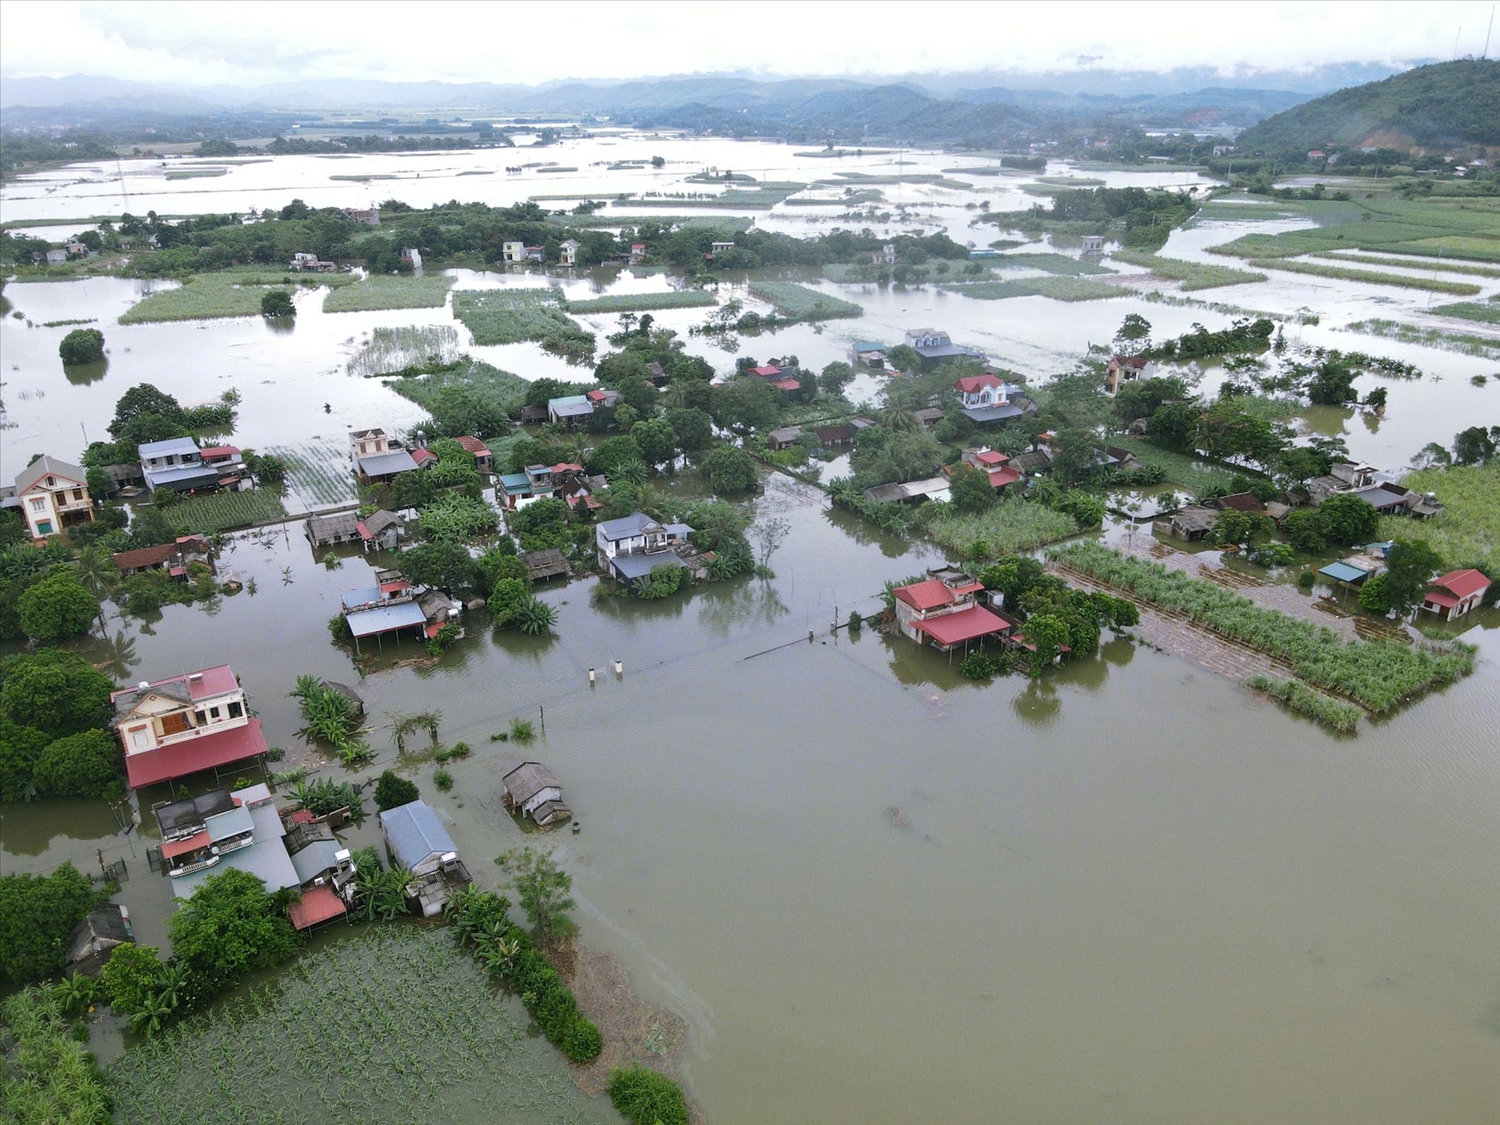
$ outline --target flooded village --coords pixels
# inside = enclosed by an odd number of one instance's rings
[[[597,127],[527,150],[103,161],[40,170],[0,187],[6,233],[46,242],[6,280],[0,333],[1,735],[0,876],[49,876],[77,919],[29,967],[73,986],[120,1121],[200,1121],[202,1097],[261,1099],[223,1120],[615,1121],[611,1072],[664,1075],[696,1120],[989,1120],[1187,1120],[1234,1106],[1245,1119],[1489,1119],[1499,1107],[1500,960],[1495,951],[1496,704],[1500,336],[1431,302],[1500,298],[1493,260],[1333,247],[1383,280],[1308,272],[1331,259],[1309,233],[1413,222],[1411,200],[1351,179],[1347,204],[1255,194],[1194,171],[1006,161],[933,149],[832,153],[779,144]],[[1124,219],[1060,220],[1054,200],[1104,192],[1167,217],[1169,232],[1143,252]],[[64,364],[58,347],[80,329],[103,333],[101,358]],[[213,945],[215,927],[245,946],[234,959]]]

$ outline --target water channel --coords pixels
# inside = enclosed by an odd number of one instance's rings
[[[873,634],[829,633],[854,607],[873,612],[880,587],[939,559],[829,509],[817,490],[773,476],[755,514],[790,521],[769,580],[745,578],[650,604],[610,597],[592,578],[544,592],[560,616],[553,640],[490,631],[476,615],[466,638],[438,662],[395,651],[359,684],[372,713],[440,707],[443,739],[476,747],[443,796],[425,765],[413,773],[482,881],[497,882],[491,857],[523,841],[499,803],[500,778],[524,753],[487,737],[519,716],[546,724],[524,756],[543,759],[562,779],[583,833],[555,839],[575,880],[584,940],[625,960],[640,994],[686,1019],[691,1043],[680,1070],[714,1122],[1492,1120],[1500,1116],[1500,897],[1495,810],[1500,804],[1500,621],[1488,616],[1463,636],[1481,648],[1475,675],[1352,737],[1335,737],[1193,664],[1118,640],[1037,682],[1015,677],[976,687],[940,654]],[[345,358],[372,326],[453,323],[448,309],[325,315],[306,297],[290,334],[253,320],[114,326],[142,282],[9,284],[7,300],[33,322],[97,315],[112,347],[107,375],[93,384],[70,385],[56,362],[57,330],[0,322],[8,429],[0,430],[0,473],[8,480],[35,451],[75,456],[83,429],[98,439],[122,390],[143,380],[195,402],[233,385],[243,393],[237,439],[247,445],[341,442],[349,426],[411,424],[416,410],[380,385],[345,374]],[[828,169],[779,146],[625,137],[553,147],[546,157],[588,172],[507,179],[515,153],[282,160],[237,166],[219,180],[162,181],[126,162],[133,211],[220,211],[286,202],[358,204],[396,194],[414,204],[475,195],[497,203],[538,191],[646,190],[707,165],[808,180]],[[235,537],[227,563],[258,589],[143,620],[109,614],[107,638],[79,646],[122,684],[231,660],[274,746],[298,746],[300,721],[288,691],[303,672],[349,681],[355,673],[323,624],[371,563],[355,552],[334,572],[317,563],[296,525]],[[1090,339],[1105,341],[1127,311],[1143,311],[1163,335],[1229,319],[1210,310],[1119,300],[1078,305],[828,286],[866,306],[866,317],[744,342],[752,354],[796,353],[811,367],[842,357],[849,342],[931,322],[1038,378],[1066,369]],[[133,877],[121,890],[143,941],[164,942],[170,892],[101,802],[41,802],[2,810],[0,860],[7,873],[126,856]],[[1368,339],[1365,349],[1410,359],[1444,379],[1392,384],[1386,420],[1315,416],[1310,424],[1344,432],[1354,455],[1388,467],[1495,410],[1496,388],[1469,385],[1492,362]],[[1338,324],[1370,314],[1368,289],[1304,278],[1206,295],[1266,309],[1335,308],[1304,340],[1355,347]],[[66,169],[4,187],[1,218],[68,216],[121,208],[103,169]],[[520,345],[487,359],[527,376],[588,373]],[[670,173],[594,171],[593,160],[660,153]],[[328,183],[329,169],[402,177],[398,183]],[[970,163],[962,157],[908,153],[922,171]],[[964,217],[961,193],[903,184],[934,199]],[[657,323],[684,331],[702,311],[657,313]],[[619,282],[585,276],[561,282],[579,294]],[[397,757],[379,732],[380,758],[356,776],[371,776]],[[1190,227],[1167,250],[1202,248]]]

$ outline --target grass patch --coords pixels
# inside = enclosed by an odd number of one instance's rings
[[[1400,483],[1416,492],[1434,492],[1446,508],[1440,515],[1418,523],[1401,517],[1382,517],[1378,534],[1381,539],[1417,538],[1426,540],[1451,568],[1481,566],[1491,573],[1500,565],[1500,459],[1483,466],[1461,466],[1420,470],[1410,474]]]
[[[1252,259],[1250,264],[1259,268],[1280,270],[1335,279],[1459,295],[1474,295],[1480,291],[1480,287],[1472,283],[1447,281],[1325,265],[1314,262],[1277,259]]]
[[[1217,467],[1192,456],[1164,449],[1144,439],[1122,436],[1117,436],[1110,439],[1111,444],[1128,450],[1145,464],[1158,467],[1165,472],[1167,481],[1199,496],[1217,485],[1229,490],[1233,475],[1231,471]]]
[[[523,404],[530,384],[525,379],[482,362],[471,361],[455,365],[451,369],[418,376],[408,376],[392,380],[387,385],[398,394],[435,414],[447,391],[456,390],[466,397],[471,397],[494,409],[512,415],[518,413]],[[499,453],[491,442],[492,451]]]
[[[1460,318],[1488,324],[1500,324],[1500,304],[1492,297],[1488,302],[1457,302],[1436,306],[1430,310],[1433,314]]]
[[[795,283],[771,281],[751,281],[748,288],[754,295],[772,303],[777,313],[783,316],[804,320],[820,320],[845,317],[861,317],[864,311],[860,305],[833,297]]]
[[[523,342],[588,338],[591,352],[594,338],[564,312],[560,304],[560,291],[548,288],[461,291],[454,293],[453,314],[471,330],[477,345],[493,345]]]
[[[930,522],[927,532],[937,544],[950,551],[969,557],[976,554],[982,544],[982,554],[987,558],[1028,550],[1078,534],[1078,522],[1070,515],[1055,510],[1040,503],[1014,498],[998,503],[982,513],[968,515],[947,511]]]
[[[164,178],[169,181],[202,178],[212,178],[227,175],[228,168],[195,168],[193,169],[175,169],[167,171]]]
[[[256,488],[246,491],[225,491],[189,498],[166,510],[169,519],[185,526],[193,533],[206,534],[284,518],[286,511],[279,493],[268,488]]]
[[[454,279],[439,273],[420,276],[372,276],[331,292],[324,298],[323,311],[327,313],[357,311],[370,311],[411,308],[431,308],[442,307]]]
[[[1072,276],[1099,274],[1109,274],[1113,272],[1102,266],[1065,255],[1052,253],[1022,253],[1004,255],[998,259],[991,259],[987,264],[999,268],[1026,268],[1040,270],[1053,275]]]
[[[1490,278],[1500,278],[1500,270],[1482,266],[1464,265],[1434,259],[1430,260],[1410,259],[1392,256],[1355,255],[1349,252],[1320,252],[1312,256],[1364,266],[1379,266],[1414,269],[1434,269],[1440,272]]]
[[[1183,291],[1192,291],[1217,287],[1266,281],[1267,274],[1220,266],[1161,257],[1147,252],[1122,249],[1112,252],[1111,259],[1146,268],[1155,277],[1182,282]]]
[[[1266,693],[1294,712],[1304,715],[1335,731],[1345,733],[1354,732],[1361,713],[1360,708],[1333,698],[1310,688],[1296,680],[1276,680],[1263,675],[1257,675],[1247,682],[1250,687]]]
[[[1443,251],[1456,257],[1483,261],[1500,262],[1500,242],[1493,237],[1488,238],[1448,235],[1414,241],[1409,246],[1401,248],[1401,252],[1432,254]]]
[[[1488,359],[1500,359],[1500,342],[1490,337],[1453,332],[1376,318],[1353,323],[1344,330],[1356,332]]]
[[[1078,277],[1041,277],[1001,281],[944,284],[940,287],[978,300],[999,300],[1017,297],[1040,296],[1067,302],[1089,301],[1132,295],[1133,289]]]
[[[273,982],[211,1009],[127,1050],[105,1073],[124,1125],[200,1125],[204,1121],[323,1120],[398,1125],[418,1120],[479,1120],[504,1123],[583,1122],[596,1117],[545,1039],[527,1037],[528,1020],[518,1001],[495,990],[476,961],[456,949],[445,928],[379,926],[306,955]]]
[[[705,291],[696,289],[663,292],[609,295],[592,299],[565,302],[568,312],[578,314],[624,312],[639,312],[678,308],[702,307],[716,304],[714,297]]]
[[[294,288],[300,282],[289,275],[266,272],[226,271],[191,275],[178,287],[153,293],[121,314],[118,323],[127,324],[225,318],[261,315],[260,299],[270,288]],[[320,275],[319,284],[349,284],[336,280],[348,275]]]
[[[1429,690],[1456,681],[1474,670],[1474,650],[1460,645],[1417,647],[1391,643],[1347,642],[1326,627],[1261,606],[1210,581],[1199,579],[1134,556],[1128,556],[1093,542],[1078,542],[1049,550],[1049,557],[1156,607],[1181,614],[1203,628],[1288,663],[1301,681],[1355,701],[1374,714],[1388,713]]]

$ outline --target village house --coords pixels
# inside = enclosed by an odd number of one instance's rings
[[[1117,355],[1111,358],[1107,367],[1104,387],[1105,393],[1112,396],[1116,394],[1123,383],[1152,377],[1154,373],[1154,365],[1144,356],[1129,356]]]
[[[653,567],[664,565],[678,567],[688,565],[678,548],[685,545],[693,529],[685,524],[662,524],[638,511],[625,517],[600,522],[596,528],[596,544],[599,567],[608,575],[626,582],[633,582],[648,578]]]
[[[981,362],[987,361],[984,353],[975,349],[953,344],[948,333],[928,328],[923,328],[905,332],[905,343],[917,353],[925,365],[945,359],[973,358]]]
[[[1090,256],[1102,255],[1104,248],[1105,237],[1101,235],[1085,235],[1081,238],[1083,255]]]
[[[364,550],[379,549],[394,551],[398,549],[400,541],[406,534],[406,523],[399,514],[383,509],[379,509],[363,519],[357,521],[356,529]]]
[[[944,411],[938,407],[926,407],[911,412],[913,416],[923,428],[930,431],[944,418]]]
[[[1204,539],[1216,524],[1220,514],[1218,509],[1193,504],[1153,521],[1153,532],[1186,541],[1199,541]]]
[[[981,374],[961,377],[952,386],[959,398],[963,414],[972,422],[980,426],[1000,424],[1036,411],[1035,405],[1020,395],[1020,388],[989,372]]]
[[[300,272],[316,272],[329,273],[337,271],[338,265],[335,261],[321,260],[313,253],[297,252],[293,256],[289,264],[289,269]]]
[[[476,470],[482,474],[489,474],[493,472],[493,455],[491,451],[483,441],[477,437],[468,435],[460,435],[454,439],[464,450],[474,456]]]
[[[1329,579],[1333,584],[1339,584],[1352,588],[1359,588],[1370,578],[1378,574],[1384,568],[1380,558],[1367,555],[1353,556],[1326,565],[1320,568],[1318,573]]]
[[[572,428],[584,423],[594,412],[594,406],[587,395],[574,395],[550,399],[547,408],[547,417],[550,422]]]
[[[261,757],[267,750],[259,719],[250,717],[246,696],[230,666],[225,664],[152,682],[142,681],[137,687],[113,692],[110,699],[116,711],[111,724],[124,751],[126,771],[132,789]]]
[[[711,241],[710,252],[706,255],[707,259],[712,260],[719,254],[735,249],[736,245],[734,241]]]
[[[1451,571],[1434,580],[1432,589],[1425,594],[1421,607],[1423,611],[1432,613],[1442,619],[1452,621],[1480,606],[1491,584],[1491,580],[1477,569],[1469,568]]]
[[[549,548],[528,553],[521,556],[528,569],[530,580],[534,583],[560,577],[566,578],[571,576],[571,570],[563,552],[557,548]]]
[[[524,243],[520,241],[507,241],[502,243],[502,262],[507,263],[521,263],[526,261],[526,249]]]
[[[370,226],[380,226],[380,215],[378,207],[372,207],[368,209],[358,209],[346,208],[342,209],[343,216],[350,221]]]
[[[398,569],[375,570],[375,585],[347,592],[341,596],[341,609],[358,653],[361,639],[375,636],[379,645],[383,635],[410,628],[425,638],[427,634],[427,618],[416,597],[413,585]]]
[[[966,464],[985,474],[992,489],[999,493],[1021,479],[1023,475],[1019,469],[1009,464],[1010,456],[987,448],[967,448],[962,451],[960,464]],[[951,478],[956,468],[955,466],[945,466],[944,471],[945,475]]]
[[[211,546],[206,537],[199,535],[179,536],[174,542],[114,554],[113,559],[121,578],[153,570],[166,570],[171,577],[179,581],[186,581],[188,577],[188,564],[195,562],[201,562],[213,569]]]
[[[630,245],[629,258],[629,265],[635,265],[640,264],[644,259],[646,255],[646,245],[641,243],[634,243]]]
[[[647,364],[646,380],[658,389],[663,389],[670,381],[670,377],[659,361],[652,361]]]
[[[71,258],[83,258],[88,256],[92,253],[86,244],[76,241],[71,241],[66,246],[66,253]]]
[[[162,834],[161,854],[175,897],[189,900],[207,879],[228,869],[242,870],[261,879],[269,893],[296,888],[301,884],[285,844],[286,826],[267,785],[257,784],[231,791],[223,789],[202,796],[157,807],[155,811]],[[207,799],[213,799],[212,811],[202,812]]]
[[[423,801],[419,800],[380,813],[381,834],[395,869],[408,871],[413,879],[405,889],[421,917],[431,917],[441,913],[452,893],[471,884],[472,880],[450,836],[434,810]]]
[[[67,249],[59,248],[50,249],[45,252],[46,265],[61,265],[66,264],[68,257]]]
[[[528,761],[523,763],[504,776],[502,798],[506,808],[521,816],[530,817],[539,828],[555,827],[571,819],[571,811],[563,801],[560,783],[547,767],[537,762]]]
[[[877,342],[869,341],[856,341],[851,345],[850,354],[850,363],[856,366],[863,365],[876,369],[883,369],[886,363],[885,346]]]
[[[337,841],[326,825],[298,825],[301,829],[322,829],[315,833],[287,831],[285,842],[300,889],[300,897],[288,906],[288,917],[295,929],[304,932],[347,915],[348,899],[355,897],[357,874],[350,850]]]
[[[183,437],[139,445],[143,479],[148,489],[153,492],[160,488],[181,492],[214,491],[221,489],[242,490],[251,487],[250,475],[237,446],[216,446],[200,449],[192,438]]]
[[[801,426],[789,426],[773,430],[767,434],[766,439],[768,448],[774,451],[789,449],[796,444],[803,432]]]
[[[581,244],[573,239],[567,239],[559,245],[559,264],[564,267],[573,267],[576,263],[578,252],[581,248]]]
[[[121,945],[135,942],[134,934],[128,910],[124,905],[108,902],[92,910],[75,928],[69,940],[66,965],[68,974],[80,973],[97,980],[114,950]]]
[[[25,519],[29,536],[34,540],[44,539],[74,525],[94,521],[94,506],[86,482],[86,473],[82,468],[44,454],[29,464],[16,476],[13,491],[0,501],[0,506],[20,508]]]
[[[819,447],[825,449],[839,447],[852,444],[856,432],[850,424],[836,424],[825,426],[815,427],[815,432]]]
[[[1267,515],[1266,505],[1251,492],[1242,492],[1211,499],[1206,502],[1208,506],[1217,508],[1221,510],[1234,510],[1242,513],[1256,515]]]
[[[896,502],[915,503],[927,500],[936,500],[947,501],[951,496],[949,480],[944,476],[900,483],[891,483],[873,487],[865,490],[864,495],[867,499],[877,502]]]
[[[1372,487],[1376,470],[1371,466],[1361,463],[1344,462],[1332,465],[1328,474],[1308,480],[1304,487],[1312,504],[1319,505],[1332,495],[1344,492],[1360,491]]]
[[[967,574],[954,568],[946,567],[928,571],[925,580],[893,589],[895,617],[901,633],[922,645],[929,643],[945,652],[989,636],[1003,635],[1011,630],[1012,624],[978,603],[976,597],[984,593],[984,586]]]
[[[358,516],[356,512],[348,511],[322,516],[315,515],[308,518],[304,527],[304,534],[314,551],[342,543],[357,541],[360,537]]]
[[[388,482],[401,472],[413,471],[419,467],[414,455],[398,441],[391,438],[380,427],[350,431],[349,439],[352,459],[361,483],[368,485]]]
[[[610,388],[599,388],[586,392],[585,396],[596,410],[613,408],[619,402],[621,395],[620,391]]]

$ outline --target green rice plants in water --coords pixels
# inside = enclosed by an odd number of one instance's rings
[[[955,283],[943,285],[942,288],[979,300],[999,300],[1017,297],[1040,296],[1067,302],[1090,301],[1131,295],[1133,291],[1125,287],[1080,277],[1041,277],[999,281],[978,282],[967,284]]]
[[[758,280],[750,282],[749,289],[756,296],[771,303],[779,315],[790,318],[809,321],[862,316],[864,311],[860,305],[827,295],[796,283]]]
[[[1343,733],[1353,732],[1362,713],[1359,707],[1336,700],[1295,680],[1277,680],[1258,674],[1249,681],[1249,686],[1271,696],[1293,711],[1306,716],[1333,730]]]
[[[331,291],[324,299],[323,309],[325,313],[413,308],[438,308],[443,306],[454,279],[439,273],[420,276],[374,275]]]
[[[1182,289],[1188,291],[1265,281],[1268,275],[1228,267],[1161,257],[1148,252],[1122,249],[1112,252],[1111,257],[1115,260],[1146,268],[1156,277],[1183,282]]]
[[[698,289],[663,292],[609,295],[585,300],[571,300],[566,302],[566,311],[577,314],[587,314],[653,311],[657,310],[708,306],[717,303],[711,293]]]
[[[551,289],[503,289],[478,291],[461,290],[454,293],[453,314],[468,327],[478,345],[494,345],[533,341],[566,358],[592,359],[596,338],[565,313],[560,306],[560,291]]]
[[[194,533],[204,534],[240,528],[285,519],[286,511],[280,495],[272,489],[263,487],[242,491],[223,491],[187,498],[172,508],[172,519]]]
[[[1481,290],[1476,284],[1355,269],[1312,262],[1282,259],[1252,259],[1250,263],[1258,269],[1272,269],[1336,279],[1459,295],[1475,295]]]
[[[1345,330],[1387,338],[1437,349],[1489,359],[1500,359],[1500,343],[1493,338],[1415,325],[1378,318],[1372,318],[1350,324]],[[1440,306],[1436,311],[1457,306]]]
[[[928,533],[936,543],[948,550],[971,558],[992,559],[1004,554],[1028,550],[1079,533],[1079,524],[1074,517],[1037,502],[1016,498],[1003,501],[980,513],[962,514],[945,507],[928,525]]]
[[[349,373],[362,377],[371,377],[392,374],[414,366],[446,364],[454,361],[458,355],[458,331],[450,325],[427,325],[395,328],[377,327],[373,329],[369,340],[349,361],[346,368]]]

